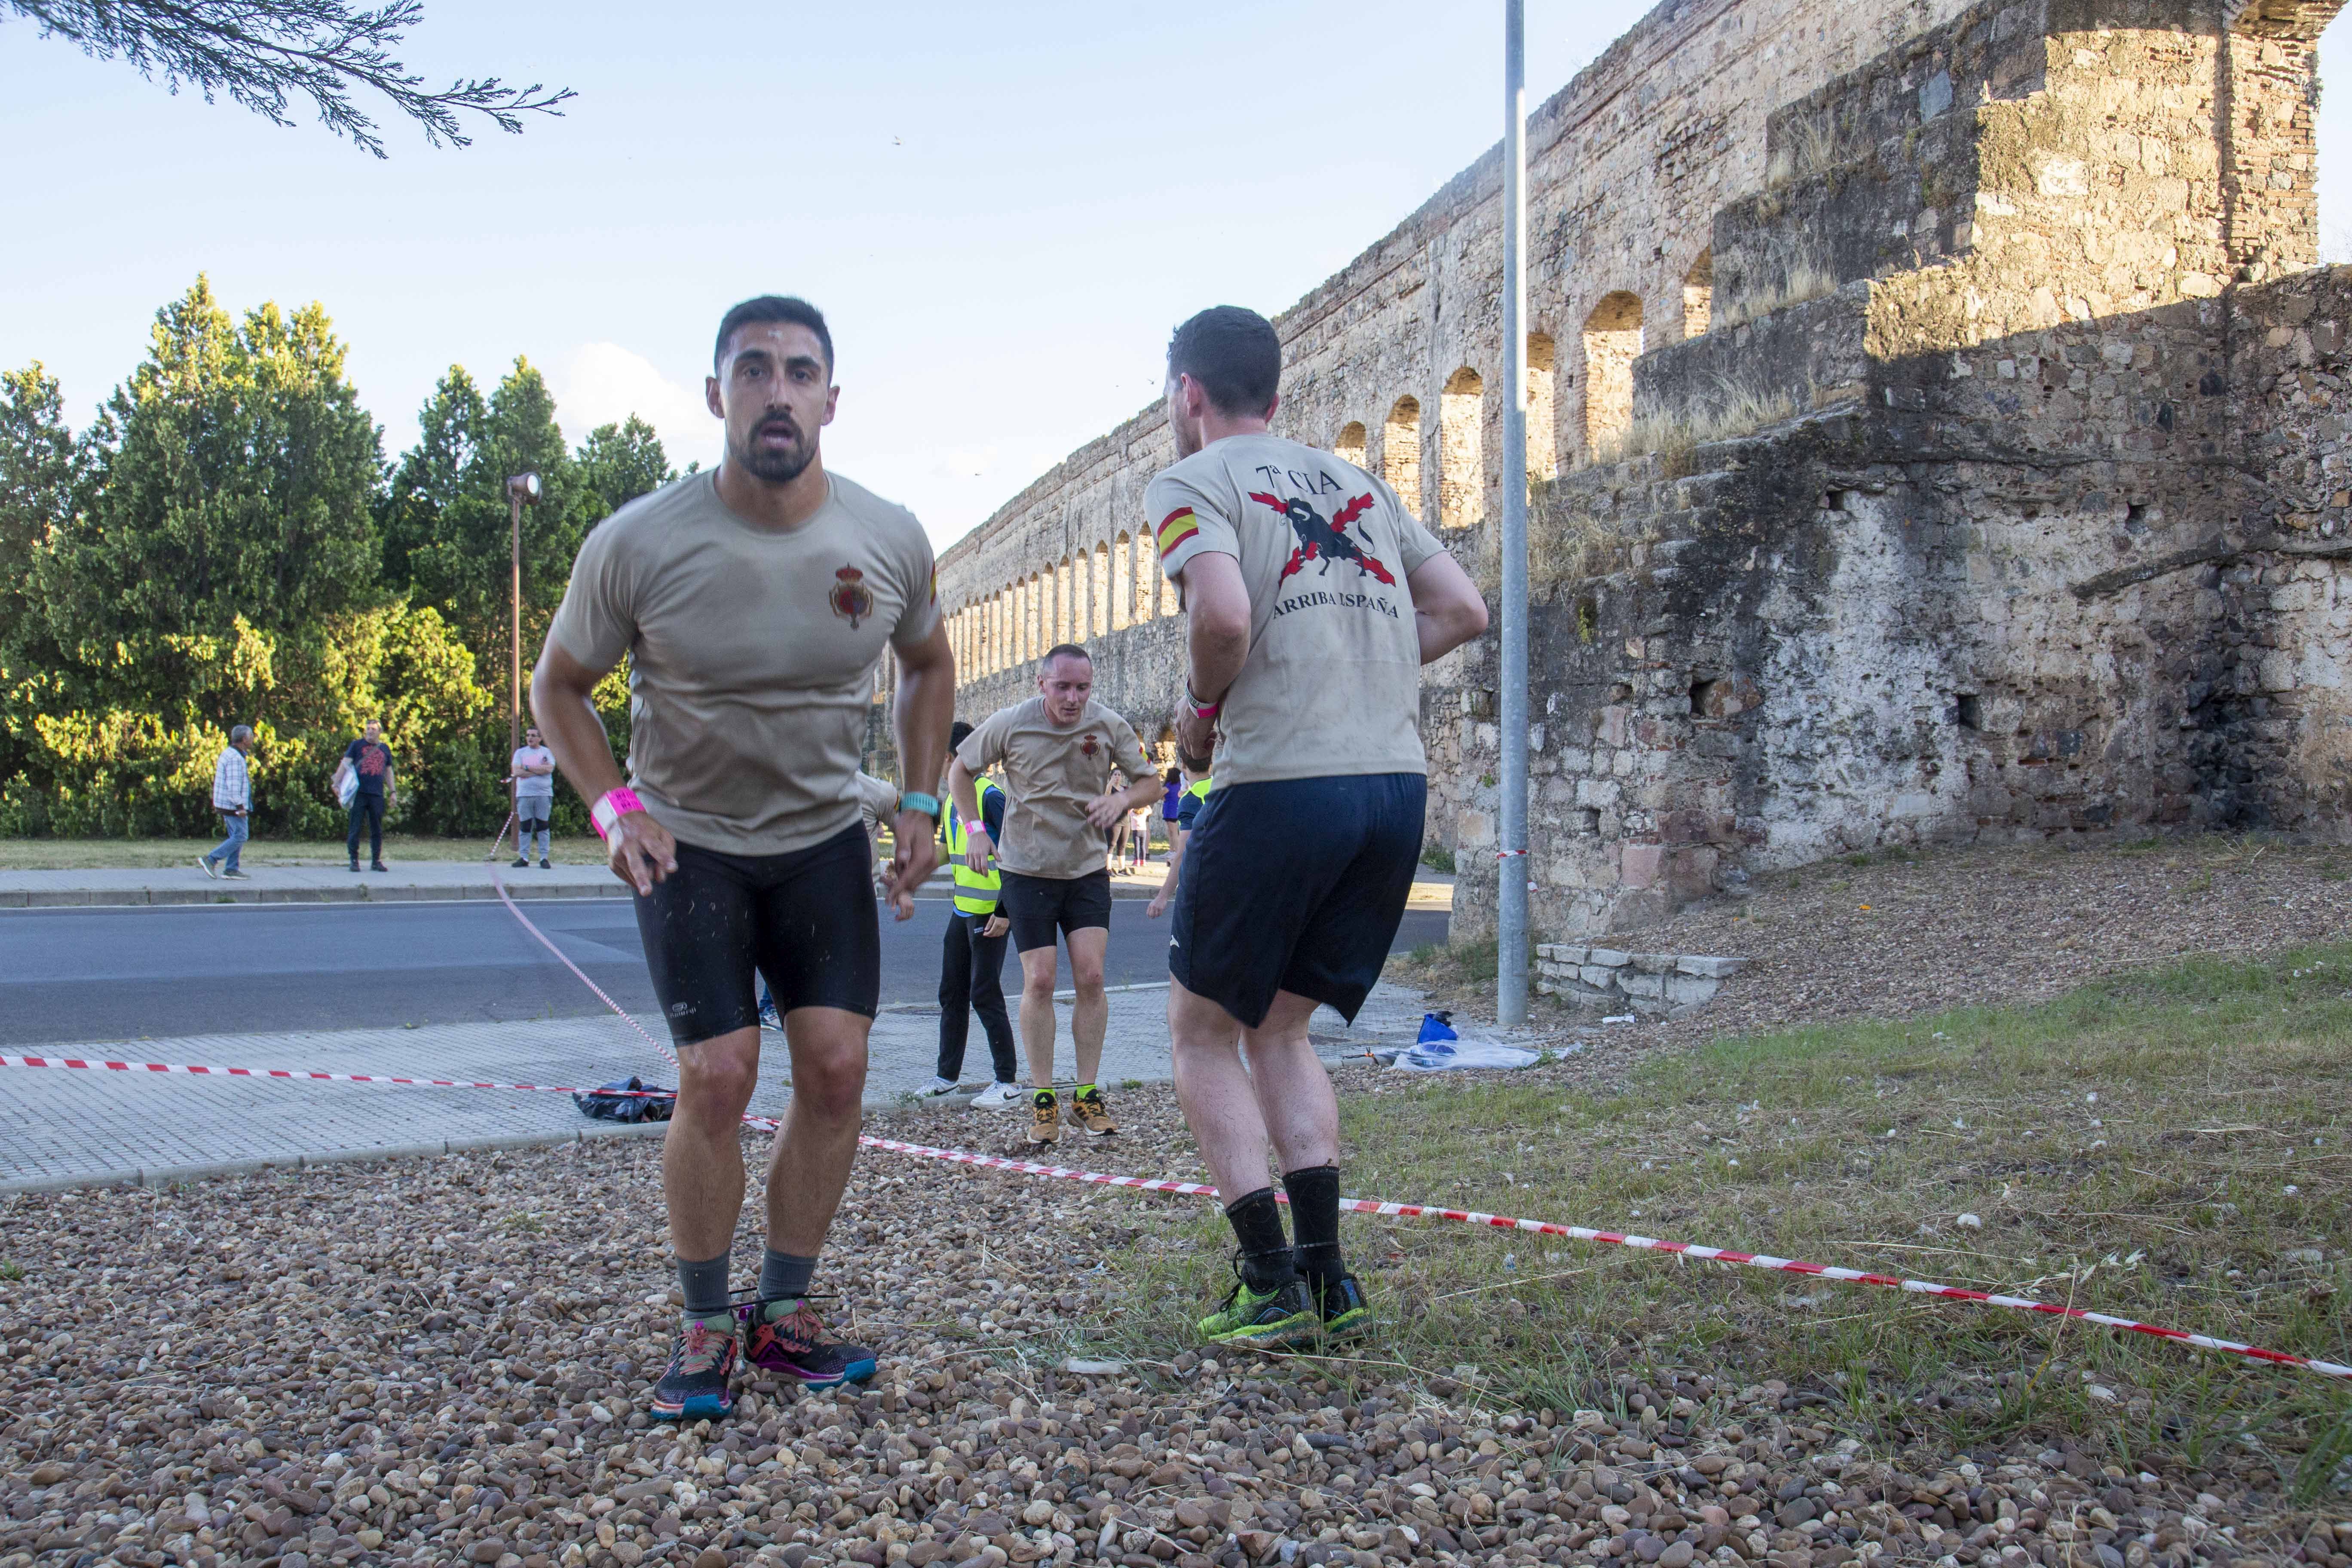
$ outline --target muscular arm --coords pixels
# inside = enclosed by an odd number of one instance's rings
[[[551,637],[533,672],[532,707],[561,770],[591,807],[625,782],[590,695],[605,672],[583,665]],[[643,811],[625,814],[607,839],[608,857],[614,874],[645,894],[677,868],[675,842],[667,830]]]
[[[1441,550],[1408,574],[1407,584],[1413,603],[1422,663],[1425,665],[1484,633],[1489,623],[1484,598],[1453,555]]]
[[[1249,648],[1251,616],[1247,590],[1237,561],[1232,556],[1213,552],[1195,555],[1178,574],[1186,615],[1190,690],[1203,702],[1219,702],[1245,663]],[[1186,752],[1202,758],[1213,750],[1214,720],[1194,718],[1188,701],[1179,710],[1178,736]]]
[[[899,677],[895,705],[895,732],[901,766],[901,787],[911,782],[923,791],[940,777],[953,713],[955,673],[951,646],[942,623],[918,647],[897,648]],[[900,811],[896,826],[893,879],[889,899],[901,921],[912,917],[914,895],[937,864],[936,823],[927,813]]]

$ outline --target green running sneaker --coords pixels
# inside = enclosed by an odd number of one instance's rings
[[[1260,1293],[1239,1279],[1218,1312],[1200,1321],[1198,1328],[1206,1341],[1258,1348],[1281,1348],[1312,1342],[1323,1328],[1305,1280],[1296,1278],[1276,1290]]]
[[[1310,1283],[1310,1296],[1316,1302],[1325,1337],[1334,1340],[1350,1340],[1362,1336],[1376,1326],[1376,1318],[1358,1280],[1350,1273],[1318,1286]]]

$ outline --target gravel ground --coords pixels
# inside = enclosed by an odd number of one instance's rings
[[[2274,1496],[2222,1475],[2122,1472],[2055,1450],[1870,1458],[1807,1418],[1822,1396],[1777,1384],[1719,1388],[1703,1367],[1618,1387],[1625,1414],[1502,1411],[1450,1380],[1364,1361],[1091,1361],[1084,1331],[1116,1307],[1121,1282],[1100,1259],[1187,1202],[865,1155],[819,1282],[843,1292],[835,1321],[884,1351],[884,1373],[869,1390],[808,1396],[755,1382],[730,1423],[664,1429],[641,1414],[675,1311],[659,1233],[656,1150],[636,1142],[253,1177],[157,1192],[100,1191],[17,1197],[0,1211],[0,1253],[23,1277],[0,1285],[0,1352],[14,1363],[0,1422],[0,1563],[486,1563],[509,1568],[618,1564],[1119,1563],[1140,1568],[1503,1560],[1828,1568],[1885,1553],[1891,1559],[2113,1568],[2297,1556],[2326,1568],[2352,1561],[2352,1526],[2280,1519]],[[1168,1093],[1123,1095],[1126,1135],[1084,1152],[1115,1169],[1190,1168]],[[1016,1119],[975,1140],[969,1114],[897,1118],[905,1136],[1007,1148]]]
[[[870,1390],[809,1396],[756,1383],[728,1424],[652,1427],[642,1411],[674,1318],[653,1145],[626,1141],[553,1151],[268,1174],[178,1189],[24,1195],[0,1212],[0,1565],[476,1563],[520,1568],[659,1564],[1119,1563],[1140,1568],[1498,1560],[1819,1568],[1867,1560],[2106,1568],[2291,1561],[2352,1568],[2352,1525],[2284,1510],[2277,1475],[2258,1468],[2127,1471],[2031,1441],[2012,1449],[1870,1456],[1813,1421],[1819,1393],[1717,1385],[1705,1366],[1617,1383],[1615,1411],[1507,1411],[1466,1387],[1378,1360],[1113,1361],[1086,1336],[1117,1314],[1124,1281],[1105,1262],[1190,1202],[865,1154],[823,1269],[840,1329],[881,1349],[885,1370]],[[1792,878],[1734,909],[1695,911],[1644,943],[1758,958],[1706,1016],[1637,1033],[1643,1043],[1798,1019],[2048,994],[2090,974],[2186,951],[2271,949],[2341,931],[2344,901],[2326,851],[2185,847],[2143,856],[1979,850]],[[1164,1088],[1119,1096],[1123,1136],[1063,1154],[1118,1171],[1179,1174],[1199,1169]],[[1012,1151],[1020,1118],[936,1110],[889,1119],[908,1139]]]

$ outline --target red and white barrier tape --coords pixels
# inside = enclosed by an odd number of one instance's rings
[[[49,1068],[128,1073],[386,1084],[397,1086],[528,1091],[569,1094],[589,1093],[619,1097],[663,1098],[674,1092],[669,1090],[634,1090],[508,1082],[445,1079],[406,1076],[352,1074],[300,1069],[241,1068],[188,1064],[173,1064],[89,1058],[50,1058],[0,1054],[0,1067]]]
[[[1826,1265],[1581,1226],[1469,1211],[1360,1199],[1341,1199],[1343,1211],[1396,1217],[1423,1217],[1659,1252],[2039,1314],[2066,1318],[2339,1379],[2352,1379],[2352,1367],[2070,1306]],[[251,1068],[0,1054],[0,1067],[51,1068],[118,1072],[571,1093],[631,1093],[553,1086],[291,1069]],[[1219,1197],[1215,1185],[1117,1174],[861,1134],[860,1147],[1020,1174],[1187,1196]],[[746,1124],[774,1131],[774,1119],[746,1114]]]

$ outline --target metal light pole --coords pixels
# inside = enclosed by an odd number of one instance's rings
[[[1500,638],[1500,804],[1497,923],[1498,956],[1496,1012],[1499,1025],[1525,1024],[1528,1016],[1528,589],[1527,571],[1527,454],[1526,195],[1524,0],[1505,0],[1504,277],[1504,369]]]
[[[510,665],[511,689],[509,753],[519,749],[522,708],[520,610],[521,566],[520,543],[521,513],[524,506],[536,504],[541,497],[541,477],[533,470],[507,479],[506,488],[510,505],[510,629],[511,633]]]

